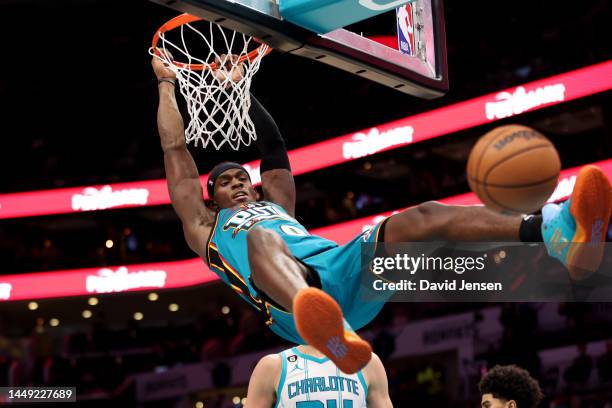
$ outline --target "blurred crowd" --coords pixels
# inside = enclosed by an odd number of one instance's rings
[[[538,319],[538,303],[508,303],[500,305],[502,309],[499,320],[504,329],[502,339],[488,344],[469,363],[474,376],[462,380],[464,389],[458,398],[452,388],[457,376],[456,367],[449,363],[454,357],[414,357],[395,361],[392,356],[397,346],[395,339],[397,330],[408,322],[416,322],[460,312],[473,312],[477,317],[485,305],[465,303],[444,305],[429,303],[405,304],[393,303],[386,306],[379,318],[367,329],[373,333],[372,343],[375,351],[382,359],[388,371],[390,392],[396,406],[450,406],[448,401],[465,401],[451,405],[465,408],[477,398],[475,386],[483,370],[497,364],[517,364],[527,369],[540,383],[546,395],[543,407],[604,408],[612,393],[612,330],[608,319],[601,312],[609,309],[604,304],[560,303],[557,312],[566,319],[565,325],[552,329]],[[213,318],[202,315],[191,324],[180,325],[144,326],[133,320],[123,329],[110,329],[102,313],[85,331],[56,332],[39,318],[29,337],[17,338],[0,337],[0,383],[12,386],[41,385],[49,386],[70,384],[77,387],[79,395],[113,398],[119,393],[130,396],[131,375],[145,372],[162,372],[176,366],[200,362],[213,362],[213,383],[218,390],[230,386],[232,367],[225,363],[226,359],[250,352],[269,350],[285,344],[268,330],[261,330],[260,322],[250,310],[242,308],[220,318]],[[541,352],[561,347],[576,348],[576,357],[570,360],[563,359],[543,365],[539,356]],[[589,352],[587,345],[606,340],[604,351],[596,354]],[[225,407],[229,399],[219,398],[217,408]],[[474,344],[476,348],[482,340],[475,331]]]

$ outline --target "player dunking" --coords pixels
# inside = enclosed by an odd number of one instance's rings
[[[260,170],[264,197],[261,201],[245,169],[237,163],[224,162],[211,169],[207,185],[209,196],[214,200],[213,209],[205,205],[197,168],[186,146],[183,121],[175,98],[175,74],[157,58],[153,58],[152,65],[158,81],[160,99],[157,118],[171,203],[182,222],[186,242],[223,280],[265,316],[271,329],[280,336],[297,344],[309,343],[330,358],[343,372],[354,373],[364,366],[371,358],[371,347],[353,332],[368,323],[378,314],[385,300],[363,302],[363,289],[360,283],[360,251],[362,242],[473,241],[503,241],[545,242],[550,254],[572,269],[572,265],[583,265],[584,252],[572,249],[570,242],[597,243],[604,241],[612,209],[612,189],[606,176],[596,167],[588,166],[580,170],[571,199],[562,204],[545,206],[542,216],[521,217],[500,215],[480,206],[449,206],[434,202],[427,202],[403,211],[386,219],[368,232],[360,234],[347,244],[340,246],[329,240],[312,235],[294,219],[295,203],[295,187],[284,142],[274,121],[264,108],[253,98],[250,114],[255,126],[262,158]],[[596,255],[602,255],[603,245],[596,245]],[[232,78],[239,78],[241,73],[231,71]]]
[[[276,354],[271,354],[262,358],[254,369],[249,382],[245,408],[286,408],[300,406],[318,408],[322,407],[355,408],[392,408],[392,403],[389,396],[386,372],[378,356],[372,353],[372,358],[366,366],[355,374],[346,374],[339,370],[328,358],[312,347],[301,345]]]

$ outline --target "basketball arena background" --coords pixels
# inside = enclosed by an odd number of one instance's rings
[[[157,89],[147,50],[152,33],[176,12],[146,1],[90,0],[0,0],[0,140],[0,386],[76,385],[80,406],[241,407],[252,367],[262,355],[287,347],[191,253],[183,239],[180,223],[165,195],[163,160],[156,128]],[[251,89],[273,115],[286,139],[296,175],[298,220],[315,233],[343,242],[383,215],[428,200],[475,204],[464,175],[467,156],[478,137],[500,124],[521,123],[547,134],[559,151],[564,171],[553,199],[568,195],[578,166],[596,162],[612,176],[612,76],[610,19],[612,7],[607,0],[565,3],[543,0],[527,2],[449,2],[445,4],[450,90],[446,96],[427,102],[313,62],[274,52],[264,60]],[[540,382],[547,397],[542,407],[612,407],[612,304],[604,303],[487,303],[392,303],[363,331],[386,366],[394,407],[466,407],[479,405],[477,383],[483,371],[494,364],[516,363],[528,369]],[[253,147],[240,152],[192,150],[202,175],[224,158],[245,163],[259,158]],[[382,20],[359,27],[367,36],[388,36],[395,22]],[[393,142],[381,145],[375,137],[387,131]]]

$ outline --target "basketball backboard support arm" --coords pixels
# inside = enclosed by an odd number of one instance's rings
[[[444,16],[442,0],[414,0],[416,9],[415,26],[417,41],[417,57],[406,56],[394,49],[344,29],[338,29],[322,36],[282,19],[276,0],[152,0],[153,2],[212,21],[224,27],[250,35],[268,44],[277,51],[291,53],[327,64],[414,96],[430,99],[444,95],[448,89]]]

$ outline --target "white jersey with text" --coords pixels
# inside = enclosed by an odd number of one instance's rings
[[[366,408],[367,386],[361,371],[351,375],[341,372],[327,357],[319,358],[303,353],[295,347],[281,352],[282,369],[277,390],[277,401],[275,407],[282,408]]]

